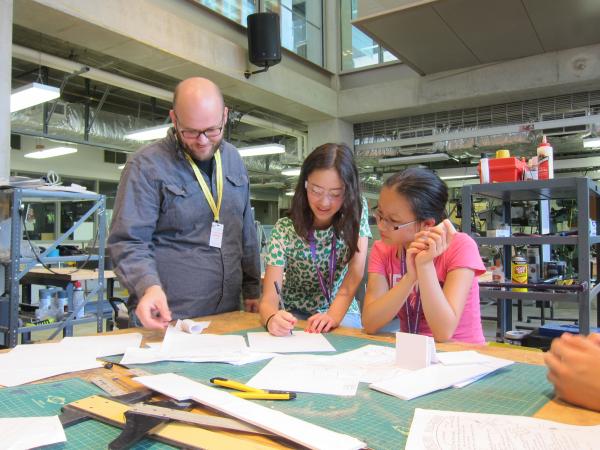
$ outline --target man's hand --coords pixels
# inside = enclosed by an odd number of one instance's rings
[[[244,299],[244,308],[245,312],[249,312],[256,313],[259,311],[259,299]]]
[[[168,307],[167,298],[165,293],[159,285],[154,285],[145,290],[144,294],[140,299],[136,308],[135,313],[142,324],[144,328],[153,329],[166,329],[171,319],[171,313]]]
[[[596,335],[591,335],[587,337],[575,336],[565,333],[559,338],[553,340],[550,352],[545,353],[545,361],[549,369],[548,379],[554,385],[557,396],[566,401],[593,410],[600,411],[600,337]]]

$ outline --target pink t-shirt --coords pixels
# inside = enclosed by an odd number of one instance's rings
[[[448,273],[454,269],[463,268],[471,269],[476,273],[461,317],[451,340],[479,344],[485,343],[481,322],[478,277],[486,271],[480,256],[477,245],[471,237],[464,233],[457,233],[446,251],[433,260],[439,282],[442,287]],[[401,262],[397,254],[397,247],[387,245],[382,241],[375,241],[370,254],[368,272],[384,274],[391,289],[402,277]],[[410,326],[413,332],[417,328],[419,334],[432,336],[431,330],[427,322],[422,309],[417,306],[415,301],[416,297],[414,293],[407,298],[409,313],[407,317],[407,304],[403,305],[398,314],[402,331],[408,332]],[[416,326],[417,310],[419,311],[418,328]],[[416,323],[409,325],[408,319]]]

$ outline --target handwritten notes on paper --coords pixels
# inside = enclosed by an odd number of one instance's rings
[[[557,449],[567,449],[590,450],[598,448],[598,437],[600,433],[600,426],[582,426],[568,425],[530,417],[428,410],[416,408],[406,446],[406,450],[431,450],[435,449],[462,450],[496,449],[500,450],[519,449],[538,450]]]

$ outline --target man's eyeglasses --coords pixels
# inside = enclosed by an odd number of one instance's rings
[[[224,116],[221,125],[218,127],[212,127],[204,130],[186,129],[177,129],[184,139],[198,139],[203,134],[207,139],[216,138],[221,134],[225,120]],[[176,123],[179,124],[179,120],[175,112]]]
[[[384,218],[380,212],[377,207],[372,209],[377,225],[382,228],[390,230],[396,231],[417,222],[416,220],[411,221],[403,224],[398,224],[393,222],[388,219]]]
[[[307,182],[305,182],[305,188],[308,194],[317,199],[321,199],[326,195],[330,201],[338,201],[344,197],[345,191],[343,188],[327,191],[320,187]]]

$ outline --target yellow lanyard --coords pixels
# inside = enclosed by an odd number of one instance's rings
[[[217,203],[216,205],[210,190],[197,166],[187,152],[184,152],[186,158],[190,164],[199,184],[214,215],[214,221],[219,223],[219,214],[221,205],[223,190],[223,177],[220,150],[215,151],[217,179]]]

